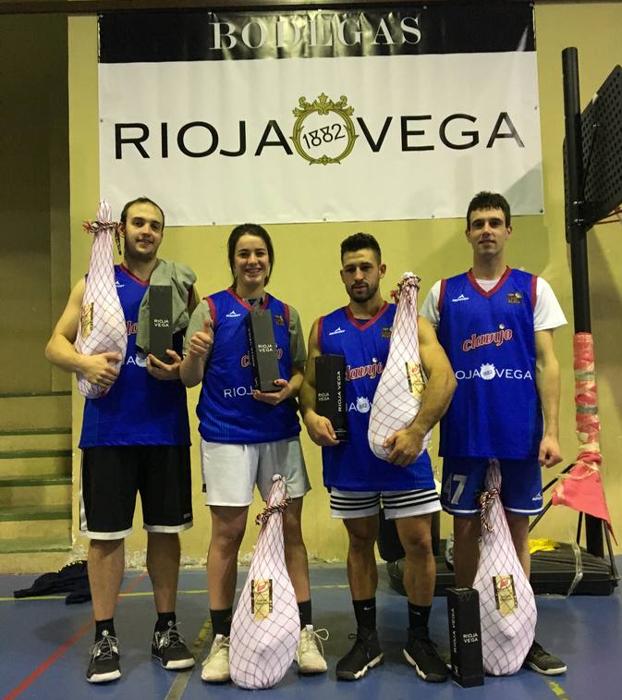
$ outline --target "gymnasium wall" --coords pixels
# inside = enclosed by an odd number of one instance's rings
[[[0,345],[0,393],[35,392],[67,389],[69,384],[68,378],[45,362],[42,353],[52,322],[62,309],[69,287],[69,208],[67,90],[67,20],[61,16],[21,16],[1,15],[0,20],[0,168],[2,175],[0,198],[1,253],[0,258],[0,301],[2,312],[2,341]]]

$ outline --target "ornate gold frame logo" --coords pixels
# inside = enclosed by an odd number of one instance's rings
[[[335,102],[323,93],[310,104],[304,96],[299,98],[299,106],[292,111],[296,118],[291,138],[298,154],[310,164],[340,164],[353,150],[357,137],[353,120],[350,118],[355,109],[347,104],[347,97],[341,96],[339,100]],[[314,113],[324,117],[332,113],[338,118],[333,123],[305,133],[304,123],[307,118]],[[319,157],[311,152],[324,144],[332,143],[343,138],[347,139],[343,148],[336,156],[330,156],[323,152]]]

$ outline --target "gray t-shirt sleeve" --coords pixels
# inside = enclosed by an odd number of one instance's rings
[[[436,328],[438,327],[440,319],[438,308],[438,304],[440,295],[441,282],[439,279],[432,287],[428,293],[422,305],[419,314],[424,317]]]
[[[293,367],[302,368],[304,367],[307,357],[306,347],[299,314],[295,308],[289,306],[289,311],[290,315],[289,322],[290,348]]]
[[[201,300],[194,310],[192,314],[186,331],[184,345],[184,355],[188,353],[190,339],[195,332],[203,330],[205,320],[212,320],[209,306],[206,300]]]

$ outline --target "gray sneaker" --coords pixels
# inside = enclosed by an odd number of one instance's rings
[[[104,631],[102,638],[95,643],[91,649],[91,655],[89,664],[86,675],[87,681],[91,683],[100,683],[112,681],[120,678],[121,674],[120,665],[119,646],[117,638]]]
[[[328,640],[328,631],[324,629],[315,630],[312,625],[306,625],[301,631],[300,638],[295,658],[298,668],[299,673],[303,675],[308,675],[327,672],[327,665],[324,656],[323,646],[322,642]]]
[[[229,646],[230,638],[218,633],[214,638],[209,654],[203,663],[201,675],[202,680],[209,683],[224,683],[230,681],[229,660]]]
[[[152,658],[160,663],[162,667],[168,670],[180,670],[190,668],[194,666],[195,660],[188,648],[184,639],[177,629],[177,624],[169,623],[168,628],[163,632],[155,631],[152,642]]]

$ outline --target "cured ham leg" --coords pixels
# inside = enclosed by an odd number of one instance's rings
[[[119,352],[124,359],[127,347],[127,329],[124,315],[116,288],[113,255],[113,235],[116,231],[117,225],[112,219],[111,208],[107,202],[101,201],[97,213],[97,221],[85,223],[83,228],[94,235],[88,274],[81,309],[79,326],[75,344],[76,350],[81,354],[92,355],[108,352]],[[108,389],[90,382],[78,373],[78,390],[85,398],[94,399],[104,395]],[[118,362],[117,368],[122,364]]]
[[[265,510],[257,518],[257,523],[262,525],[246,581],[233,617],[230,636],[230,674],[233,681],[239,686],[250,689],[270,688],[281,680],[293,662],[300,635],[299,613],[294,590],[285,563],[282,514],[288,503],[285,485],[281,476],[275,476]]]
[[[419,354],[417,302],[420,278],[410,272],[406,272],[398,284],[398,290],[393,295],[397,302],[397,308],[391,334],[389,355],[374,397],[370,417],[368,437],[370,447],[376,456],[385,460],[390,452],[382,445],[393,434],[409,425],[417,415],[421,402],[421,395],[425,386],[425,378],[421,364]],[[430,442],[430,432],[423,440],[423,450]]]
[[[481,634],[484,670],[493,675],[513,674],[520,669],[533,642],[537,617],[534,593],[517,556],[499,494],[501,478],[498,462],[491,459],[486,480],[486,490],[480,497],[482,528],[479,563],[473,587],[478,590],[480,598]]]

